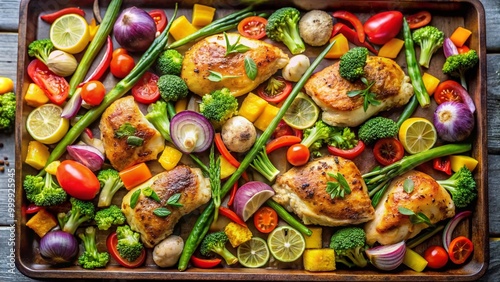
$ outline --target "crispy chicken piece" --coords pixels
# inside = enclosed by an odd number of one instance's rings
[[[246,38],[235,33],[227,33],[230,44],[234,44],[239,39],[239,43],[249,47],[249,51],[242,53],[233,53],[226,55],[226,41],[223,34],[214,35],[201,40],[192,46],[185,54],[182,67],[181,76],[186,83],[190,91],[202,96],[215,90],[227,87],[235,97],[246,94],[268,79],[275,73],[286,65],[289,60],[288,55],[284,53],[281,49],[263,41]],[[244,61],[247,56],[254,60],[258,70],[257,77],[253,80],[249,79],[246,73]],[[238,76],[233,78],[225,78],[218,82],[208,81],[209,71],[217,72],[224,76]]]
[[[409,216],[399,213],[398,208],[403,207],[411,210],[416,214],[421,212],[429,218],[432,224],[454,216],[455,212],[455,206],[448,192],[442,187],[430,175],[417,171],[410,171],[392,180],[391,184],[381,200],[375,211],[375,219],[365,224],[367,243],[372,246],[376,241],[384,245],[393,244],[414,237],[422,230],[428,227],[426,223],[412,224]],[[412,179],[414,186],[413,192],[409,193],[404,191],[403,186],[406,179]]]
[[[365,113],[363,106],[364,98],[360,95],[351,98],[347,96],[347,92],[353,90],[364,89],[367,87],[359,80],[353,83],[341,77],[339,73],[339,61],[332,65],[313,75],[307,82],[304,87],[307,93],[323,111],[322,118],[323,121],[333,126],[345,126],[354,127],[359,125],[372,116],[380,112],[404,105],[407,103],[413,94],[413,88],[408,77],[397,63],[391,59],[369,55],[364,69],[366,74],[365,76],[370,83],[375,82],[370,91],[376,94],[376,99],[380,101],[380,105],[370,105]]]
[[[276,193],[273,199],[284,207],[289,211],[293,211],[306,224],[316,224],[326,226],[338,226],[363,223],[373,219],[374,215],[374,210],[367,192],[367,188],[356,165],[352,161],[335,156],[326,156],[310,162],[303,166],[292,168],[283,174],[278,176],[276,182],[273,186]],[[336,180],[328,175],[328,173],[342,174],[349,184],[352,193],[346,195],[342,198],[337,197],[334,199],[326,192],[327,182]]]
[[[122,210],[127,218],[127,222],[133,230],[141,234],[141,240],[146,247],[151,248],[167,237],[172,234],[174,228],[180,218],[198,208],[209,201],[211,197],[211,191],[208,178],[203,177],[201,170],[197,168],[191,168],[185,165],[180,165],[169,171],[166,171],[158,174],[146,182],[128,192],[123,198],[122,203]],[[135,207],[131,209],[130,204],[131,196],[136,190],[151,187],[162,201],[160,203],[141,193]],[[163,217],[158,216],[153,213],[156,208],[164,207],[171,211],[170,215]],[[177,203],[182,204],[180,207],[166,204],[168,200],[171,196],[180,193],[180,197]]]
[[[117,100],[106,109],[101,118],[99,127],[101,132],[101,136],[106,155],[113,167],[119,171],[138,163],[156,159],[158,154],[163,151],[165,141],[159,132],[144,116],[131,95]],[[135,130],[134,135],[143,139],[143,144],[139,146],[128,145],[126,136],[118,138],[115,134],[120,127],[128,122]]]

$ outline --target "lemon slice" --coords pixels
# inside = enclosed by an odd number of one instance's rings
[[[301,92],[296,97],[283,117],[283,120],[290,126],[297,129],[305,129],[313,126],[317,120],[319,116],[319,108],[310,97],[305,94]]]
[[[252,239],[240,245],[237,250],[237,254],[238,260],[240,264],[246,267],[252,268],[256,268],[261,267],[265,265],[269,259],[270,255],[269,249],[265,240],[259,237],[252,237]]]
[[[305,249],[305,240],[302,234],[297,230],[289,226],[281,226],[278,227],[270,233],[267,240],[270,251],[273,256],[278,260],[284,262],[292,262],[298,259],[303,253]]]
[[[422,152],[427,150],[433,147],[437,139],[437,133],[435,128],[433,124],[428,120],[423,118],[416,117],[414,118],[410,118],[403,122],[400,128],[399,133],[399,139],[406,151],[410,154],[414,154]]]
[[[75,14],[67,14],[59,18],[51,25],[50,30],[50,38],[55,48],[73,54],[83,51],[89,42],[90,38],[90,34],[89,29],[87,22],[84,18],[79,15]]]
[[[69,126],[69,120],[61,117],[62,112],[62,108],[53,104],[45,104],[33,110],[29,115],[27,119],[27,124],[26,124],[28,133],[36,140],[44,144],[52,144],[58,142],[67,133]]]

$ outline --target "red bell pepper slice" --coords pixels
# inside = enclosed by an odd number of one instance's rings
[[[236,181],[233,185],[231,192],[230,197],[227,203],[228,206],[231,207],[233,205],[236,193],[238,189],[238,184]]]
[[[131,262],[128,261],[128,260],[121,257],[117,249],[118,240],[116,232],[112,232],[114,233],[109,234],[106,241],[106,244],[108,251],[115,260],[121,265],[127,268],[135,268],[140,266],[145,262],[146,258],[146,250],[143,248],[140,255],[139,256],[135,261]]]
[[[365,147],[364,141],[358,140],[358,142],[356,146],[350,149],[341,149],[333,146],[329,146],[327,147],[330,154],[342,157],[348,159],[353,159],[359,155],[364,151]]]
[[[83,17],[85,17],[85,11],[80,8],[76,7],[69,7],[57,11],[53,13],[49,14],[41,15],[40,18],[44,21],[51,24],[52,23],[61,16],[69,14],[77,14]]]
[[[224,144],[220,133],[216,133],[215,136],[214,141],[219,152],[230,164],[237,168],[240,166],[240,162],[235,158],[234,158]],[[244,172],[243,171],[242,177],[244,180],[249,181],[248,175]]]
[[[439,171],[441,171],[449,175],[453,174],[452,173],[451,168],[451,162],[449,156],[444,156],[446,157],[435,158],[433,161],[433,168]]]
[[[105,53],[98,65],[92,73],[81,83],[80,83],[78,87],[81,87],[86,83],[92,80],[99,80],[103,75],[109,67],[111,62],[113,50],[113,42],[110,36],[108,36],[107,39],[107,44]]]
[[[266,146],[266,153],[268,154],[277,149],[282,147],[289,146],[296,144],[301,142],[301,138],[296,136],[290,135],[283,135],[269,142]]]
[[[226,217],[236,223],[242,226],[247,227],[246,223],[233,211],[228,208],[222,206],[220,207],[219,208],[219,214],[220,214]]]
[[[352,43],[358,46],[367,48],[369,51],[376,55],[378,55],[378,50],[375,49],[368,41],[360,42],[357,33],[346,25],[342,23],[336,23],[333,28],[332,35],[332,37],[339,33],[341,33]]]
[[[215,267],[220,264],[222,260],[219,258],[208,259],[204,259],[193,256],[191,256],[191,262],[192,262],[194,266],[201,268],[211,268]]]
[[[333,13],[333,17],[348,21],[354,28],[358,36],[358,39],[360,43],[364,43],[365,41],[365,34],[363,25],[357,16],[347,11],[341,10]]]
[[[65,101],[69,94],[69,85],[67,81],[62,77],[55,74],[51,71],[48,68],[43,62],[37,59],[33,59],[29,64],[27,70],[28,74],[34,83],[38,85],[45,93],[51,102],[57,105],[62,105]]]

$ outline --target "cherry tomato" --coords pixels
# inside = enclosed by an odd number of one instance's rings
[[[27,70],[28,74],[35,84],[42,88],[49,99],[53,103],[57,105],[62,105],[65,101],[69,94],[69,85],[67,81],[62,77],[55,74],[51,71],[48,68],[43,62],[37,59],[33,59],[29,64]]]
[[[406,18],[407,21],[410,29],[416,29],[424,26],[430,23],[430,22],[432,18],[431,14],[427,11],[421,11],[419,12],[411,15]]]
[[[330,154],[352,160],[363,152],[365,148],[365,145],[363,141],[359,140],[356,146],[351,149],[346,149],[346,150],[338,148],[333,146],[329,146],[327,147]]]
[[[386,43],[393,38],[397,36],[400,31],[402,27],[403,19],[403,14],[398,11],[386,11],[374,15],[367,20],[363,25],[365,33],[367,37],[370,42],[375,44],[382,45]]]
[[[92,106],[96,106],[100,104],[104,98],[106,91],[105,87],[104,86],[101,82],[96,80],[92,80],[84,84],[82,88],[81,95],[82,99],[88,104]]]
[[[146,258],[146,252],[144,248],[142,249],[141,253],[138,258],[134,261],[133,262],[129,262],[128,260],[121,257],[117,249],[118,240],[116,232],[112,232],[114,233],[109,234],[106,241],[106,245],[109,252],[114,259],[121,265],[127,268],[135,268],[143,264]]]
[[[463,236],[459,236],[451,241],[451,242],[448,249],[448,253],[451,261],[456,264],[461,264],[465,262],[469,257],[472,253],[474,248],[472,242],[467,238]]]
[[[384,138],[378,140],[375,144],[373,150],[374,156],[377,161],[381,164],[385,166],[389,165],[393,163],[402,159],[404,155],[404,148],[400,141],[395,138]]]
[[[424,255],[425,260],[428,262],[427,266],[434,269],[439,269],[443,267],[447,264],[448,260],[448,254],[444,248],[440,246],[435,245],[431,246],[430,246],[425,250]]]
[[[86,166],[78,162],[71,160],[65,160],[57,167],[56,177],[61,187],[72,197],[82,200],[90,200],[94,198],[100,190],[100,184],[95,174]]]
[[[259,16],[252,16],[244,19],[239,23],[237,28],[238,28],[239,33],[243,36],[254,39],[259,39],[263,38],[266,34],[265,28],[267,24],[267,19],[264,18]]]
[[[276,211],[269,207],[265,206],[260,208],[259,209],[254,215],[254,224],[258,231],[262,233],[269,233],[275,229],[278,223],[278,216]]]
[[[155,74],[151,72],[146,72],[142,77],[133,87],[131,91],[133,96],[136,101],[142,103],[146,104],[150,104],[156,102],[160,97],[160,93],[157,84],[159,77]]]
[[[110,65],[110,70],[113,75],[118,78],[123,78],[127,76],[134,67],[135,65],[134,59],[130,56],[124,48],[119,48],[114,51],[113,52],[112,59]]]
[[[464,45],[460,47],[457,47],[458,52],[459,54],[463,54],[471,50],[470,49],[468,46]]]
[[[267,81],[259,86],[257,90],[259,96],[265,100],[272,103],[279,103],[285,99],[291,93],[292,87],[291,82],[287,81],[282,77],[272,77]]]
[[[150,15],[153,19],[155,21],[157,32],[161,32],[160,33],[166,28],[168,21],[167,17],[164,11],[160,9],[155,9],[157,10],[151,10],[149,13]]]
[[[308,147],[304,145],[299,143],[300,144],[294,144],[288,148],[286,158],[287,156],[287,161],[291,164],[295,166],[300,166],[305,164],[308,162],[310,154]]]
[[[212,268],[220,264],[222,260],[218,258],[209,259],[205,259],[199,258],[193,255],[192,257],[191,255],[191,262],[192,262],[194,266],[201,268]]]
[[[112,57],[115,57],[121,54],[128,54],[127,50],[123,48],[119,48],[115,49],[112,53]]]
[[[448,101],[463,102],[461,95],[468,95],[467,90],[459,83],[453,80],[447,80],[440,83],[437,87],[434,93],[434,98],[437,104],[440,104]]]

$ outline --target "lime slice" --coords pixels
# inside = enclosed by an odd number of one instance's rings
[[[240,264],[246,267],[252,268],[256,268],[261,267],[265,265],[269,259],[270,255],[269,249],[265,240],[259,237],[252,237],[252,239],[240,245],[237,250],[237,254],[238,260]]]
[[[399,133],[399,139],[406,151],[410,154],[414,154],[418,153],[423,152],[433,147],[437,139],[437,133],[435,128],[433,124],[429,120],[418,117],[410,118],[403,122],[400,128]]]
[[[278,260],[284,262],[292,262],[298,259],[303,253],[305,249],[305,240],[302,234],[297,230],[289,226],[281,226],[278,227],[270,233],[267,240],[270,251],[273,256]]]
[[[55,48],[73,54],[79,53],[85,49],[89,42],[90,38],[89,28],[87,22],[84,18],[79,15],[75,14],[67,14],[59,18],[51,25],[50,30],[50,38]]]
[[[27,119],[27,130],[34,139],[45,144],[52,144],[58,142],[67,133],[69,126],[69,120],[61,117],[62,112],[62,108],[53,104],[45,104],[33,110],[29,115]]]
[[[270,198],[275,194],[274,190],[268,185],[262,182],[252,181],[246,183],[237,190],[235,197],[235,199],[242,199],[241,201],[235,200],[235,213],[242,219],[246,221]]]
[[[283,120],[290,126],[297,129],[305,129],[313,126],[317,120],[319,116],[319,108],[310,97],[305,94],[301,92],[296,97],[283,117]]]

